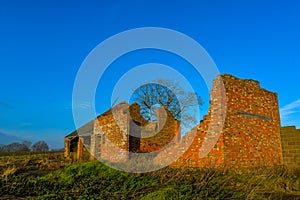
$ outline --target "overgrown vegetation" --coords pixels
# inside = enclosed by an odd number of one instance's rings
[[[31,159],[6,160],[1,162],[0,170],[0,197],[10,199],[21,197],[32,199],[141,199],[145,200],[152,199],[296,199],[300,198],[300,169],[289,170],[283,167],[273,168],[257,169],[250,171],[229,171],[213,169],[199,170],[188,169],[190,170],[165,168],[155,172],[140,174],[131,174],[115,170],[97,162],[76,163],[70,164],[61,161],[57,162],[61,157],[43,157]]]

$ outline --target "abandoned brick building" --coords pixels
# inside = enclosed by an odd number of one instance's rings
[[[129,157],[128,152],[151,152],[159,150],[171,142],[179,142],[180,136],[179,128],[180,122],[174,119],[171,113],[161,107],[157,109],[157,121],[149,122],[140,116],[140,107],[138,104],[134,103],[130,105],[126,103],[120,103],[96,118],[96,119],[88,123],[65,137],[65,156],[70,157],[74,152],[77,159],[85,155],[86,156],[90,151],[90,158],[95,159],[93,158],[108,160],[112,162],[119,162],[126,161]]]
[[[242,167],[269,166],[279,165],[300,166],[300,131],[293,127],[281,127],[277,94],[261,88],[258,81],[240,79],[228,74],[220,75],[214,80],[210,95],[210,105],[208,113],[197,127],[180,138],[180,122],[174,119],[171,113],[162,109],[157,112],[160,120],[153,122],[148,122],[140,116],[139,104],[132,104],[122,103],[104,113],[74,132],[65,137],[65,157],[75,155],[79,160],[85,153],[92,158],[98,158],[115,162],[123,162],[130,159],[128,152],[158,152],[154,159],[158,165],[163,161],[170,159],[174,156],[179,158],[170,166],[179,167],[219,167],[224,166],[237,168]],[[162,148],[171,143],[171,148]],[[84,149],[88,148],[90,154]]]

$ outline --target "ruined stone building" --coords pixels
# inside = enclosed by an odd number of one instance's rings
[[[95,158],[100,159],[108,160],[112,162],[121,162],[129,159],[129,152],[151,152],[159,150],[171,142],[179,142],[180,136],[179,128],[180,122],[174,119],[170,112],[162,108],[158,108],[157,113],[158,121],[149,122],[140,116],[140,106],[135,103],[130,105],[126,103],[121,103],[102,114],[92,121],[65,137],[65,156],[68,157],[75,153],[75,157],[79,160],[86,151],[90,153],[91,160]]]
[[[129,105],[125,103],[120,104],[99,116],[94,120],[69,135],[65,137],[65,156],[70,156],[76,150],[78,159],[84,152],[83,144],[90,149],[91,158],[98,158],[115,162],[123,162],[130,158],[128,152],[158,152],[154,159],[158,164],[165,160],[178,156],[177,160],[170,165],[177,167],[229,167],[233,168],[282,165],[293,166],[300,166],[300,131],[293,127],[281,127],[277,94],[261,88],[258,81],[240,79],[228,74],[218,76],[214,81],[210,95],[210,105],[208,113],[198,126],[180,138],[179,128],[180,122],[175,120],[169,112],[159,111],[160,119],[156,122],[148,122],[139,115],[139,104]],[[174,144],[169,148],[161,149],[169,143]],[[159,132],[152,136],[151,132]]]
[[[215,167],[223,166],[234,167],[240,167],[282,165],[282,158],[280,134],[280,122],[277,95],[264,89],[260,88],[259,82],[252,80],[245,80],[239,79],[230,75],[223,75],[214,80],[213,87],[210,94],[210,106],[208,114],[199,125],[198,130],[194,133],[188,133],[177,146],[183,146],[190,138],[194,138],[192,143],[189,147],[177,161],[172,164],[173,166],[202,167],[208,166]],[[172,150],[163,152],[159,155],[157,159],[167,159],[168,155],[177,153],[177,148],[172,148]],[[215,146],[210,152],[210,142]],[[204,157],[199,158],[199,154],[201,155],[202,150]],[[209,152],[205,152],[207,147]]]

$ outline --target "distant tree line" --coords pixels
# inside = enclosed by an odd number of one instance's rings
[[[29,152],[31,151],[36,152],[42,152],[49,151],[49,147],[47,143],[44,141],[39,141],[31,145],[33,143],[30,141],[24,141],[20,143],[19,142],[15,142],[7,145],[0,145],[0,152]]]

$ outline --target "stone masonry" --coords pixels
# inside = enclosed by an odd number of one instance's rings
[[[192,140],[191,144],[187,150],[172,165],[176,167],[221,167],[219,166],[240,168],[247,167],[281,165],[283,162],[280,135],[280,120],[278,106],[277,94],[260,88],[259,82],[251,80],[243,80],[227,74],[217,77],[214,81],[211,96],[210,106],[208,114],[194,132],[186,134],[177,147],[173,147],[162,152],[156,157],[158,164],[170,156],[178,154],[183,147]]]
[[[295,167],[300,166],[300,131],[298,128],[297,130],[295,126],[289,126],[285,127],[282,127],[281,130],[281,137],[283,154],[284,164],[287,166],[291,167]]]
[[[83,142],[89,149],[92,157],[113,162],[124,162],[130,159],[129,152],[156,152],[155,163],[160,164],[168,162],[174,167],[212,167],[245,168],[249,167],[285,165],[291,167],[300,166],[300,131],[293,126],[285,127],[280,127],[280,119],[277,94],[261,88],[258,81],[240,79],[228,74],[224,74],[217,77],[213,82],[213,86],[210,95],[210,105],[208,113],[200,123],[180,139],[180,122],[174,119],[170,112],[162,108],[157,111],[159,121],[149,122],[140,116],[140,108],[138,104],[132,104],[122,103],[112,108],[84,126],[65,137],[65,156],[69,157],[72,152],[76,153],[79,160],[83,151]],[[77,131],[85,133],[79,137]]]
[[[126,103],[121,103],[98,117],[94,122],[94,130],[91,136],[91,144],[90,149],[92,157],[105,160],[112,162],[126,162],[129,158],[129,152],[152,152],[158,150],[171,142],[178,141],[179,137],[178,126],[179,122],[173,118],[173,116],[168,112],[163,112],[161,107],[158,111],[159,118],[165,121],[161,122],[160,119],[156,122],[148,122],[140,116],[140,108],[137,103],[130,105]],[[153,132],[153,135],[149,134]]]

